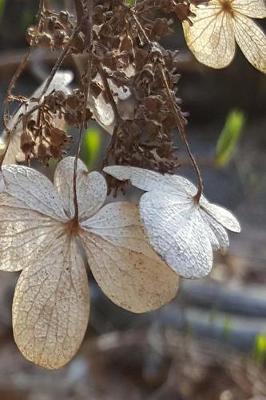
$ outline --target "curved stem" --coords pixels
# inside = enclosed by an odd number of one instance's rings
[[[88,29],[86,33],[85,42],[87,43],[88,57],[86,72],[85,76],[84,93],[84,103],[82,120],[79,132],[78,143],[77,149],[74,162],[73,184],[74,202],[74,206],[75,212],[74,219],[78,220],[78,210],[77,187],[77,167],[78,161],[85,124],[86,118],[86,112],[87,100],[90,96],[91,80],[92,70],[93,48],[93,0],[88,0],[88,8],[87,15],[83,15],[82,19],[88,19]],[[80,18],[79,14],[77,18]],[[78,15],[78,9],[77,12]]]
[[[165,72],[165,64],[162,56],[158,63],[158,67],[160,71],[165,88],[166,88],[167,96],[171,105],[176,122],[179,133],[186,147],[187,152],[197,176],[197,187],[198,189],[196,194],[194,197],[195,202],[198,203],[202,194],[203,190],[203,180],[198,166],[195,158],[190,148],[187,138],[186,139],[185,122],[184,118],[182,115],[181,110],[176,103],[173,94],[170,89]],[[147,35],[145,31],[135,13],[133,9],[130,9],[131,14],[144,39],[149,46],[152,50],[153,44]]]

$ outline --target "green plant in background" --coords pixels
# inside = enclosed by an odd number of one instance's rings
[[[219,167],[223,167],[227,165],[231,160],[234,154],[243,130],[245,123],[246,119],[244,114],[242,111],[234,110],[229,113],[226,119],[225,124],[219,137],[216,148],[215,164]]]
[[[0,0],[0,21],[3,15],[5,4],[5,0]]]
[[[254,350],[254,357],[257,362],[261,364],[266,362],[266,335],[265,333],[261,333],[257,335],[255,339]]]
[[[87,130],[84,134],[82,143],[81,148],[81,157],[84,162],[88,168],[90,170],[93,166],[97,158],[98,158],[101,146],[101,134],[100,130],[95,127],[91,127],[87,129]]]
[[[125,0],[125,3],[130,6],[134,6],[136,2],[136,0]]]

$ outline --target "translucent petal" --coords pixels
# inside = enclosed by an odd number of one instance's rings
[[[265,0],[233,0],[232,7],[233,5],[233,10],[252,18],[265,18],[266,16],[266,5]]]
[[[240,224],[239,223],[235,216],[228,210],[222,207],[215,204],[205,202],[203,207],[201,204],[201,206],[205,211],[207,213],[214,219],[224,227],[230,231],[239,233],[241,230]]]
[[[237,14],[234,19],[234,23],[235,37],[238,44],[243,53],[250,63],[257,69],[266,74],[266,36],[262,29],[255,23],[249,18],[241,14]]]
[[[45,93],[45,97],[54,91],[58,91],[61,90],[65,93],[70,93],[70,88],[69,90],[68,85],[72,82],[73,78],[74,77],[72,72],[70,71],[57,71],[48,88],[46,92]],[[34,97],[38,98],[41,94],[46,84],[47,80],[47,78],[33,94],[32,97]]]
[[[145,169],[135,167],[125,166],[110,166],[104,168],[104,172],[105,172],[118,179],[123,181],[130,180],[133,186],[145,191],[150,191],[154,190],[172,192],[180,195],[186,197],[189,193],[189,196],[196,194],[197,190],[195,186],[188,180],[182,176],[165,174],[166,175],[161,174],[157,172]]]
[[[83,339],[87,326],[89,314],[89,291],[85,267],[75,240],[71,240],[68,236],[54,237],[53,245],[46,249],[40,257],[21,274],[16,287],[13,305],[13,320],[14,338],[22,354],[29,360],[45,368],[54,369],[64,366],[77,352]]]
[[[210,2],[209,4],[196,7],[192,7],[192,11],[196,14],[196,17],[190,17],[193,23],[192,27],[188,21],[183,21],[183,28],[186,41],[188,46],[198,60],[205,65],[218,69],[223,68],[230,64],[235,54],[235,43],[232,18],[228,13],[223,12],[219,3],[215,2]]]
[[[25,157],[21,150],[20,145],[20,140],[22,132],[22,122],[19,122],[16,128],[14,129],[20,115],[30,110],[37,105],[37,101],[31,101],[27,106],[23,104],[14,115],[8,124],[8,127],[10,130],[15,129],[11,134],[9,146],[8,143],[8,135],[6,131],[3,132],[2,137],[2,142],[6,147],[8,144],[8,148],[3,161],[3,165],[10,164],[14,164],[17,162],[23,161]],[[55,90],[62,90],[65,94],[70,93],[70,89],[66,86],[69,85],[73,79],[73,74],[69,71],[58,71],[55,75],[48,88],[45,95],[51,94],[50,93]],[[45,80],[41,86],[32,94],[32,98],[39,98],[46,84],[47,80]],[[63,120],[58,117],[55,124],[59,128],[63,126]],[[37,114],[36,112],[32,112],[32,119],[36,118]]]
[[[77,195],[79,215],[79,220],[87,218],[94,214],[101,208],[107,197],[107,185],[104,177],[96,171],[89,173],[84,163],[80,160],[78,160],[77,177]],[[73,189],[74,167],[74,157],[67,157],[58,163],[54,177],[54,183],[61,197],[64,204],[64,208],[67,214],[70,218],[74,217],[75,210],[74,209],[74,194]]]
[[[143,195],[140,201],[140,211],[144,224],[147,233],[153,248],[167,263],[172,269],[185,278],[197,278],[205,276],[209,273],[212,267],[213,256],[211,242],[209,236],[209,232],[202,219],[199,210],[195,205],[192,198],[189,202],[182,203],[174,194],[155,192],[150,192]]]
[[[63,232],[63,224],[57,222],[50,218],[31,210],[20,208],[20,202],[3,192],[0,196],[0,218],[1,222],[0,227],[0,269],[6,271],[18,271],[27,267],[31,264],[39,257],[43,250],[50,247],[53,241],[55,236]]]
[[[5,189],[7,193],[19,201],[21,208],[31,209],[45,215],[60,221],[66,221],[67,219],[63,209],[63,205],[60,198],[53,185],[49,180],[49,179],[34,169],[23,166],[13,165],[8,165],[3,167],[3,173],[5,184]]]
[[[90,106],[93,111],[94,117],[99,124],[108,132],[112,135],[115,123],[115,117],[112,106],[111,106],[102,92],[96,97],[91,96],[88,101]],[[131,92],[127,86],[118,86],[112,79],[108,79],[108,82],[118,108],[121,118],[128,116],[124,114],[124,109],[122,106],[120,109],[120,102],[125,103],[131,96]],[[100,74],[96,74],[94,80],[99,86],[104,87]],[[129,72],[134,75],[135,70],[128,69],[124,71],[127,77]]]
[[[82,224],[84,230],[81,234],[81,238],[88,257],[88,261],[95,279],[105,294],[116,304],[126,309],[137,313],[149,311],[158,308],[168,302],[175,296],[178,286],[178,277],[156,254],[151,248],[144,233],[140,220],[137,206],[131,203],[123,202],[117,202],[106,205],[94,216]]]
[[[221,250],[222,252],[226,252],[229,246],[229,238],[227,232],[224,227],[213,218],[207,213],[203,210],[201,210],[201,215],[207,226],[209,226],[211,230],[215,236],[216,240],[212,240],[212,245],[214,250]]]

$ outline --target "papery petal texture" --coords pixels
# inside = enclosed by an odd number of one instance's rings
[[[63,234],[63,224],[59,223],[51,218],[32,210],[24,208],[19,201],[5,193],[0,193],[0,218],[1,222],[0,227],[0,270],[9,271],[19,271],[33,264],[42,251],[46,251],[52,243],[55,235]]]
[[[196,194],[197,190],[195,186],[187,179],[181,176],[166,174],[163,175],[157,172],[145,169],[135,167],[127,166],[109,166],[104,168],[104,172],[108,173],[117,179],[123,181],[129,180],[133,186],[145,191],[150,191],[154,190],[172,192],[178,194],[187,198],[187,194],[190,196]]]
[[[91,270],[96,280],[103,291],[114,303],[126,309],[137,313],[149,311],[158,308],[171,300],[176,294],[178,286],[178,278],[171,270],[156,254],[151,248],[145,235],[139,219],[138,207],[132,203],[122,202],[117,202],[106,205],[93,217],[89,219],[82,224],[83,231],[80,236],[87,255]]]
[[[235,54],[235,43],[232,19],[229,13],[223,12],[220,2],[214,1],[211,0],[207,5],[202,4],[197,7],[191,5],[191,11],[197,16],[191,17],[192,25],[187,21],[183,21],[183,28],[186,41],[188,46],[198,60],[199,61],[204,64],[214,68],[224,68],[230,64]]]
[[[29,167],[13,165],[8,165],[3,168],[3,174],[5,185],[5,192],[20,202],[20,208],[37,211],[41,214],[48,216],[58,221],[63,222],[67,220],[63,207],[63,204],[51,181],[41,173]]]
[[[265,0],[233,0],[232,3],[233,10],[252,18],[266,18],[266,5]]]
[[[79,215],[79,220],[88,218],[96,213],[101,208],[105,201],[107,196],[107,185],[104,177],[100,173],[95,171],[89,173],[87,168],[81,160],[78,160],[77,169],[77,179],[76,183],[77,191],[77,199]],[[64,204],[64,208],[69,218],[73,218],[75,213],[74,200],[74,165],[75,157],[67,157],[58,163],[54,177],[54,183],[61,197]]]
[[[218,205],[212,203],[206,202],[203,207],[203,208],[208,214],[225,228],[233,232],[239,233],[242,230],[238,221],[230,211],[225,208]]]
[[[236,14],[234,18],[234,25],[235,37],[238,44],[243,53],[249,62],[257,69],[266,74],[266,36],[262,29],[252,20],[245,16],[240,14]]]
[[[213,249],[215,250],[219,250],[223,252],[226,252],[229,246],[229,238],[227,232],[224,227],[207,213],[203,210],[201,210],[201,216],[203,220],[206,224],[211,230],[212,231],[215,238],[214,240],[210,237]]]
[[[42,253],[35,262],[23,271],[19,278],[16,288],[13,303],[13,320],[14,338],[22,354],[29,360],[40,366],[51,369],[59,368],[66,364],[76,353],[83,339],[87,326],[89,314],[89,294],[88,283],[84,264],[75,240],[67,236],[55,237],[53,244]]]
[[[235,232],[240,232],[240,224],[231,212],[220,206],[210,203],[202,194],[198,203],[195,197],[197,190],[195,186],[186,179],[179,176],[165,175],[133,167],[113,166],[105,168],[106,172],[120,180],[130,180],[133,185],[147,192],[142,195],[140,201],[140,214],[146,233],[153,248],[177,274],[187,278],[199,278],[205,276],[211,271],[213,260],[213,250],[227,250],[229,243],[229,239],[225,228]]]
[[[213,258],[211,242],[208,230],[202,219],[198,209],[195,205],[192,198],[185,203],[171,194],[156,192],[150,192],[143,195],[140,201],[140,213],[143,220],[146,231],[153,247],[174,271],[185,278],[197,278],[205,276],[209,273],[212,267]]]

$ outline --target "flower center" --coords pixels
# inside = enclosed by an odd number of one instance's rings
[[[75,236],[77,235],[80,229],[79,222],[76,218],[73,218],[73,219],[69,221],[64,224],[65,226],[66,233],[72,236],[72,235]]]
[[[232,0],[220,0],[221,8],[222,6],[222,11],[229,14],[233,17],[234,16],[234,12],[232,4]]]

